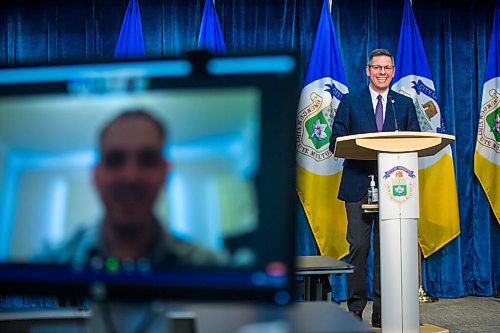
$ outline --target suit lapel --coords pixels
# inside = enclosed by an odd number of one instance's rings
[[[362,101],[361,101],[363,106],[365,110],[366,118],[367,119],[370,126],[372,132],[378,132],[377,128],[376,123],[373,106],[371,99],[371,95],[370,94],[368,86],[363,92],[361,96]]]

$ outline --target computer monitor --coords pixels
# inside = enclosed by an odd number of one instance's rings
[[[299,89],[296,57],[288,54],[243,56],[206,56],[117,62],[16,67],[0,68],[0,294],[36,294],[60,296],[104,296],[110,298],[185,300],[254,300],[285,304],[293,300],[295,237],[295,115]],[[147,167],[156,161],[149,151],[126,154],[104,155],[103,139],[111,136],[110,123],[124,112],[151,116],[164,126],[166,134],[161,149],[162,158],[169,162],[158,195],[154,195],[154,216],[160,227],[155,230],[155,239],[175,241],[176,246],[165,245],[178,256],[187,255],[190,260],[170,260],[165,256],[150,258],[152,244],[140,258],[112,255],[107,226],[110,204],[103,201],[104,196],[98,168],[107,168],[108,176],[127,161],[136,167]],[[132,185],[112,188],[113,201],[121,200],[124,218],[133,216],[137,202],[150,194]],[[154,130],[126,132],[125,138],[136,142]],[[134,229],[124,228],[121,235],[135,241]]]

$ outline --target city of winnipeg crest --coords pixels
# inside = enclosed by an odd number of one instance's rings
[[[436,131],[441,127],[440,114],[440,109],[437,100],[437,95],[432,81],[423,77],[414,75],[410,75],[397,82],[393,87],[397,92],[413,99],[416,112],[420,127],[423,132]]]
[[[383,192],[393,201],[397,203],[402,204],[406,202],[414,194],[416,186],[416,177],[415,172],[403,166],[396,166],[384,172]]]
[[[321,161],[332,155],[329,149],[329,139],[331,135],[331,127],[332,109],[330,105],[322,108],[323,98],[314,91],[311,95],[311,99],[312,103],[306,108],[299,111],[297,129],[297,149],[298,153],[303,154],[317,161]]]
[[[493,88],[494,89],[489,90],[488,94],[490,98],[481,106],[480,116],[478,130],[478,143],[484,147],[492,150],[496,153],[500,153],[500,92]]]
[[[313,160],[316,162],[321,162],[332,156],[329,146],[329,141],[331,134],[331,128],[337,107],[344,93],[338,89],[335,82],[328,78],[317,81],[309,87],[306,87],[302,93],[299,107],[297,115],[297,135],[296,139],[297,153],[304,158]]]

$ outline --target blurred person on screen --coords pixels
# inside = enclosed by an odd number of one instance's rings
[[[45,253],[42,260],[46,262],[70,264],[79,267],[87,267],[102,268],[106,261],[111,258],[123,264],[137,263],[143,267],[152,266],[156,267],[224,264],[226,256],[222,253],[216,253],[178,238],[166,230],[155,215],[154,206],[160,191],[164,187],[169,170],[169,164],[163,155],[162,149],[166,139],[166,131],[163,124],[146,111],[140,110],[133,110],[120,114],[105,125],[100,132],[99,141],[100,158],[93,170],[93,184],[103,204],[104,213],[99,223],[93,226],[81,228],[60,246]]]

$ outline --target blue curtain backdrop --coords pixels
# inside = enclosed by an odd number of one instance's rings
[[[461,228],[460,236],[424,262],[424,283],[428,292],[439,297],[456,297],[466,295],[491,295],[500,293],[500,226],[493,215],[483,192],[473,172],[473,156],[476,140],[480,101],[494,8],[494,0],[467,1],[463,0],[413,0],[413,11],[418,24],[447,128],[448,133],[456,135],[456,142],[452,146],[457,178]],[[39,0],[33,1],[1,2],[0,7],[0,65],[53,62],[105,60],[112,60],[128,0],[86,0],[62,1]],[[215,5],[219,18],[228,53],[295,49],[300,53],[302,73],[306,71],[323,0],[300,1],[250,0],[217,0]],[[367,55],[373,48],[384,47],[396,54],[404,1],[384,0],[333,0],[333,18],[349,87],[353,90],[367,84],[364,68]],[[147,57],[179,55],[186,51],[196,49],[204,5],[204,0],[138,0],[141,13],[144,42]],[[298,254],[315,254],[317,250],[303,213],[298,209]],[[294,117],[297,110],[290,110],[290,116]]]

